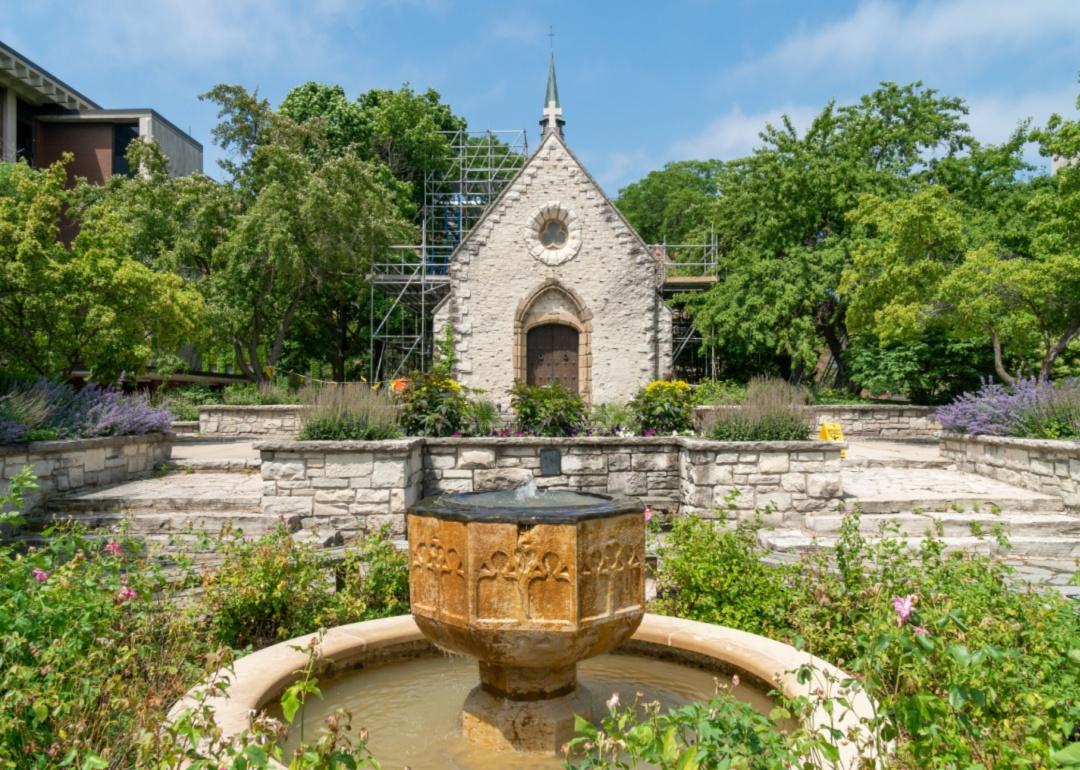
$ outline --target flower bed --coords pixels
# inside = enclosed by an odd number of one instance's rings
[[[943,436],[940,445],[942,455],[956,463],[958,469],[975,473],[1043,493],[1062,497],[1067,508],[1080,512],[1080,441],[1042,440],[994,436],[976,436],[950,433]]]

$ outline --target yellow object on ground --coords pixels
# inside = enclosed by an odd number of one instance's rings
[[[819,439],[826,441],[841,442],[845,440],[840,423],[831,422],[833,423],[825,422],[819,426]],[[841,450],[840,454],[843,459],[847,454],[846,450]]]

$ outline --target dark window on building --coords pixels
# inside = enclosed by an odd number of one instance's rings
[[[113,128],[113,150],[112,171],[113,175],[121,174],[130,176],[131,172],[126,155],[130,143],[138,138],[138,124],[115,124]]]
[[[29,165],[34,166],[34,108],[21,100],[16,100],[16,135],[15,139],[17,159],[25,159]]]

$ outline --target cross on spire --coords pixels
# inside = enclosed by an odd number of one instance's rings
[[[553,49],[550,54],[547,86],[545,98],[545,104],[540,122],[542,130],[542,136],[546,136],[550,131],[557,131],[561,137],[565,123],[559,99],[555,70],[554,54]],[[549,35],[552,39],[554,35],[552,30]]]

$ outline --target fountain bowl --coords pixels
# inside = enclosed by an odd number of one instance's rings
[[[418,502],[408,514],[410,606],[419,630],[440,648],[479,659],[480,685],[467,697],[463,710],[463,730],[470,739],[495,748],[554,753],[573,735],[574,715],[591,717],[591,696],[577,685],[576,662],[612,650],[633,635],[644,614],[644,564],[645,530],[642,504],[636,500],[574,491],[533,489],[439,495]]]
[[[207,697],[204,684],[195,688],[173,706],[167,719],[174,722],[187,709],[208,708],[224,739],[236,738],[250,728],[251,714],[273,705],[307,662],[307,650],[317,642],[320,657],[314,674],[321,678],[376,665],[430,654],[433,648],[410,615],[344,625],[286,641],[244,656],[216,673],[212,680],[228,684],[222,692],[216,689]],[[832,682],[851,680],[851,675],[821,659],[779,641],[722,626],[646,613],[640,626],[620,650],[693,665],[705,665],[736,675],[766,692],[774,688],[788,697],[804,697],[818,703],[814,692]],[[819,704],[806,719],[807,728],[843,735],[836,760],[824,763],[826,768],[883,767],[885,757],[866,747],[876,745],[869,735],[867,724],[874,720],[874,704],[860,688],[849,694],[850,710],[836,711]],[[807,668],[813,672],[810,678],[799,677],[798,670]],[[284,770],[283,766],[271,760],[271,767]]]

